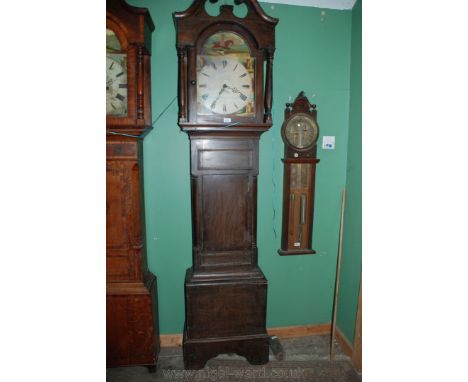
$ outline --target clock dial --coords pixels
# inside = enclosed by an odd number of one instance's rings
[[[127,116],[128,91],[126,61],[126,56],[122,54],[107,54],[106,63],[106,111],[108,115],[117,116]]]
[[[236,60],[224,57],[208,61],[201,69],[198,74],[198,102],[202,104],[208,110],[216,114],[226,115],[235,114],[244,109],[253,95],[252,82],[252,78],[250,74],[243,64]]]
[[[318,126],[314,120],[307,114],[303,114],[299,113],[294,115],[287,123],[284,133],[287,140],[291,145],[299,149],[307,148],[313,145],[316,141],[318,137]]]
[[[255,80],[255,58],[251,56],[250,49],[248,45],[242,37],[236,33],[227,31],[221,31],[212,35],[205,40],[197,57],[197,114],[201,116],[222,116],[253,117],[255,112],[254,84]]]

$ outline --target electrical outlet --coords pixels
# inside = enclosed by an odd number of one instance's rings
[[[329,150],[334,150],[335,148],[335,136],[323,136],[322,145],[322,149]]]

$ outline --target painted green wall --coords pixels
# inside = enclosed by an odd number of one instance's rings
[[[274,127],[262,136],[260,147],[260,175],[258,181],[258,235],[259,263],[269,281],[267,323],[269,327],[309,324],[330,322],[337,251],[341,191],[346,181],[346,170],[350,91],[351,11],[326,10],[323,17],[320,9],[314,8],[261,3],[268,15],[279,18],[274,73],[274,102],[273,109]],[[144,167],[147,240],[150,269],[158,276],[160,320],[161,333],[179,333],[183,331],[184,313],[183,287],[185,271],[191,264],[191,219],[189,177],[189,142],[186,134],[180,132],[177,123],[177,105],[175,101],[144,141],[145,161]],[[280,243],[282,194],[282,157],[283,147],[280,135],[284,106],[290,95],[293,100],[302,89],[317,106],[321,135],[335,135],[337,142],[335,151],[318,150],[319,162],[317,174],[314,244],[317,254],[313,256],[280,257],[277,253]],[[153,119],[157,117],[176,95],[177,83],[177,60],[172,12],[184,10],[191,4],[191,0],[131,0],[132,4],[149,8],[156,27],[153,37],[152,78]],[[273,206],[277,212],[273,221]]]
[[[347,191],[344,232],[342,265],[340,281],[340,292],[337,316],[337,325],[350,342],[354,342],[355,323],[357,310],[360,279],[361,275],[362,251],[362,152],[362,70],[362,9],[361,0],[358,0],[352,11],[351,58],[351,75],[350,124],[349,132],[346,187]]]

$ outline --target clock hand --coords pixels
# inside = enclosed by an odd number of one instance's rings
[[[218,95],[220,96],[225,90],[228,86],[225,84],[223,84],[223,86]]]
[[[223,84],[223,86],[218,95],[216,99],[215,98],[215,102],[218,101],[223,92],[225,92],[225,89],[229,87],[225,84]]]
[[[223,84],[223,86],[219,93],[218,94],[218,95],[212,103],[211,106],[212,110],[214,108],[217,102],[221,96],[222,94],[228,86],[225,84]]]
[[[237,88],[233,88],[227,85],[224,85],[225,87],[229,89],[234,93],[240,93],[240,92]]]

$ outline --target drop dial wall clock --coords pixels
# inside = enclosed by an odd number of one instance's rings
[[[179,64],[178,98],[179,102],[179,125],[190,137],[193,241],[193,266],[187,270],[185,281],[185,322],[183,342],[184,363],[187,369],[201,369],[207,360],[221,353],[236,353],[246,357],[250,363],[260,364],[268,362],[269,339],[266,329],[266,312],[267,280],[258,265],[256,238],[258,156],[260,135],[271,127],[272,69],[275,46],[275,27],[278,21],[266,15],[256,0],[235,0],[234,6],[220,5],[218,16],[211,16],[206,11],[207,0],[195,0],[186,11],[173,14],[177,33],[177,49]],[[236,17],[233,9],[239,5],[248,8],[245,18]],[[209,0],[216,5],[218,0]]]
[[[320,161],[316,158],[317,150],[317,142],[319,135],[319,127],[316,120],[317,114],[315,105],[311,104],[302,91],[295,100],[293,104],[287,103],[285,111],[285,120],[281,129],[281,133],[284,143],[284,152],[283,209],[281,249],[277,252],[281,255],[295,255],[314,254],[315,252],[312,248],[312,236],[314,205],[316,164]]]

